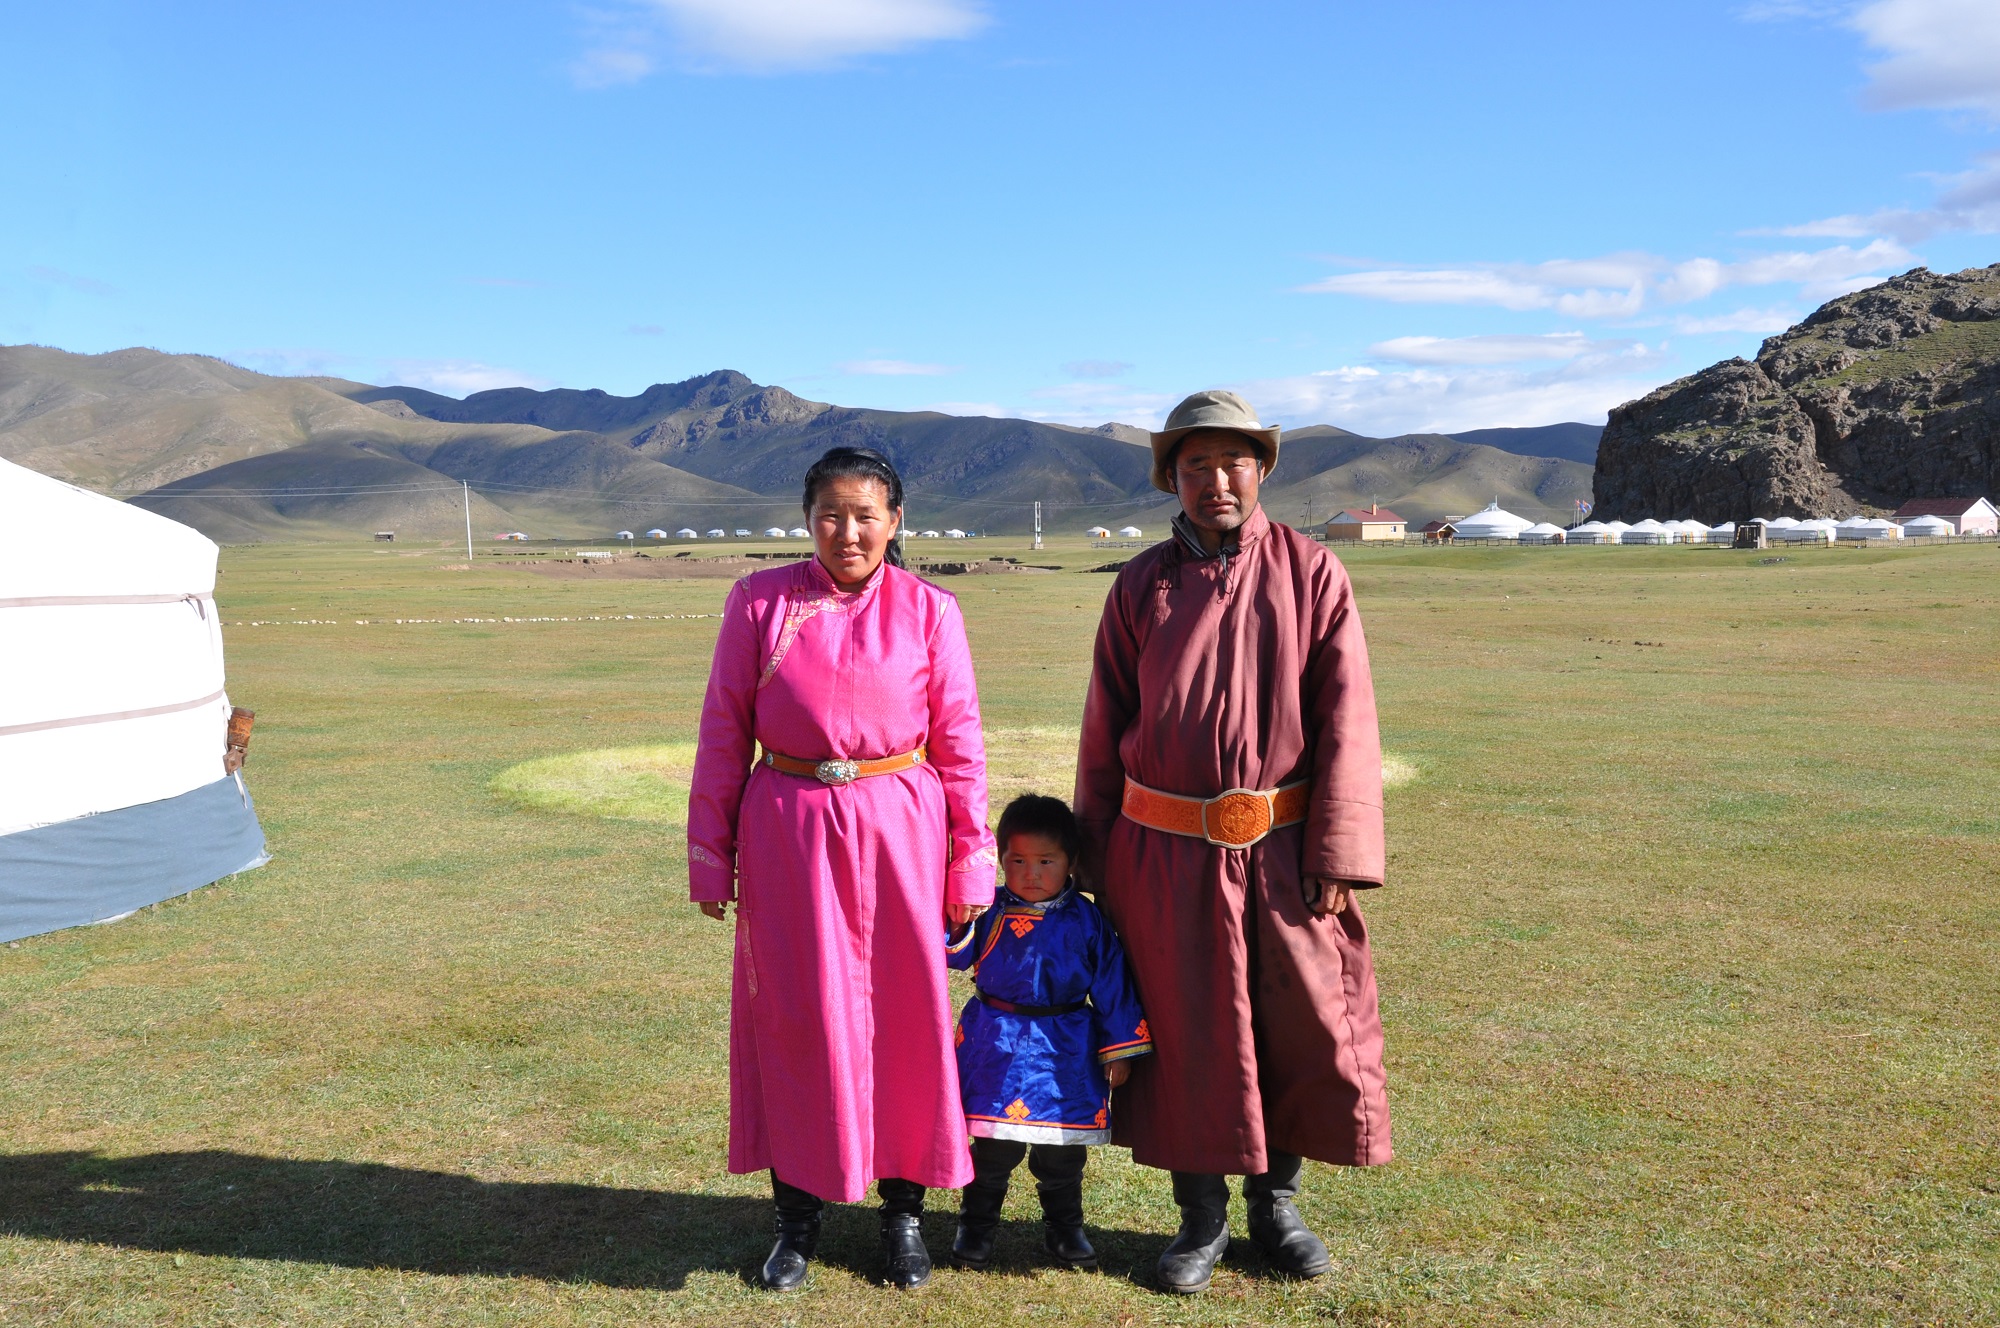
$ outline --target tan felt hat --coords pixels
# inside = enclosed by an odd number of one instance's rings
[[[1194,393],[1179,403],[1165,420],[1165,429],[1150,434],[1154,459],[1152,482],[1156,488],[1171,493],[1178,492],[1168,463],[1175,446],[1188,434],[1204,429],[1233,431],[1244,435],[1259,445],[1263,453],[1266,473],[1275,467],[1279,448],[1280,428],[1263,426],[1244,397],[1227,390],[1213,389]]]

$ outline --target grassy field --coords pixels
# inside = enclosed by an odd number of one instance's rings
[[[1898,550],[1346,549],[1370,632],[1386,745],[1415,775],[1390,793],[1391,887],[1366,897],[1382,984],[1398,1161],[1365,1173],[1312,1167],[1301,1207],[1334,1252],[1333,1276],[1286,1284],[1234,1254],[1208,1297],[1168,1301],[1144,1280],[1175,1219],[1164,1176],[1099,1149],[1085,1194],[1106,1274],[1060,1274],[1037,1263],[1032,1186],[1017,1184],[1000,1272],[950,1273],[902,1297],[873,1285],[873,1212],[837,1209],[810,1289],[778,1300],[747,1284],[769,1240],[764,1180],[723,1171],[728,932],[688,905],[670,786],[691,738],[725,580],[565,580],[450,550],[332,546],[229,549],[221,585],[234,700],[260,712],[248,777],[276,856],[268,867],[120,922],[0,948],[0,1325],[847,1323],[1847,1324],[2000,1324],[2000,676],[1993,641],[2000,555],[1993,546]],[[960,578],[1000,786],[1062,788],[1081,699],[1107,555],[1072,543],[1038,558],[1068,571]],[[657,760],[523,762],[632,747],[667,749]],[[925,1229],[940,1257],[951,1233],[944,1195]],[[588,788],[599,766],[627,781],[606,804]]]

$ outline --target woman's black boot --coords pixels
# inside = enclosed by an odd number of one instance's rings
[[[881,1227],[885,1280],[899,1289],[909,1290],[925,1286],[931,1279],[932,1263],[922,1237],[920,1222],[925,1187],[902,1179],[881,1179],[876,1187],[882,1200]]]
[[[822,1200],[780,1180],[773,1174],[773,1183],[776,1214],[776,1241],[759,1274],[760,1283],[766,1290],[792,1291],[803,1284],[820,1236]]]

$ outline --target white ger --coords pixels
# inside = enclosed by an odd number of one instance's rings
[[[0,940],[113,918],[266,862],[264,839],[244,784],[222,768],[231,703],[224,686],[223,643],[214,597],[218,549],[206,536],[178,522],[0,460],[0,719]]]

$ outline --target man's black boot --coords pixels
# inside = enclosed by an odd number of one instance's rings
[[[1044,1217],[1044,1246],[1049,1255],[1068,1268],[1095,1270],[1099,1259],[1083,1229],[1082,1178],[1088,1151],[1084,1145],[1037,1144],[1028,1151],[1029,1168],[1038,1181],[1037,1190]]]
[[[1228,1187],[1223,1176],[1181,1172],[1173,1172],[1174,1197],[1182,1212],[1179,1232],[1157,1261],[1156,1275],[1161,1288],[1177,1294],[1195,1294],[1208,1289],[1214,1268],[1228,1248],[1229,1238],[1227,1219]]]
[[[924,1187],[905,1180],[884,1178],[878,1182],[878,1193],[882,1198],[881,1231],[885,1281],[899,1289],[917,1289],[931,1280],[932,1265],[920,1228]]]
[[[1264,1174],[1245,1177],[1244,1188],[1250,1237],[1274,1268],[1290,1276],[1309,1278],[1321,1276],[1330,1270],[1330,1258],[1323,1242],[1305,1226],[1293,1203],[1302,1179],[1302,1159],[1295,1155],[1274,1153],[1269,1157],[1270,1167]]]
[[[983,1179],[977,1179],[963,1190],[957,1229],[951,1253],[951,1264],[962,1269],[983,1270],[992,1262],[997,1242],[997,1228],[1007,1189],[1007,1182],[1004,1175],[996,1185]]]
[[[760,1284],[767,1290],[789,1291],[799,1288],[806,1279],[810,1259],[815,1252],[820,1235],[822,1202],[815,1196],[779,1180],[773,1175],[776,1212],[776,1241],[759,1274]]]

